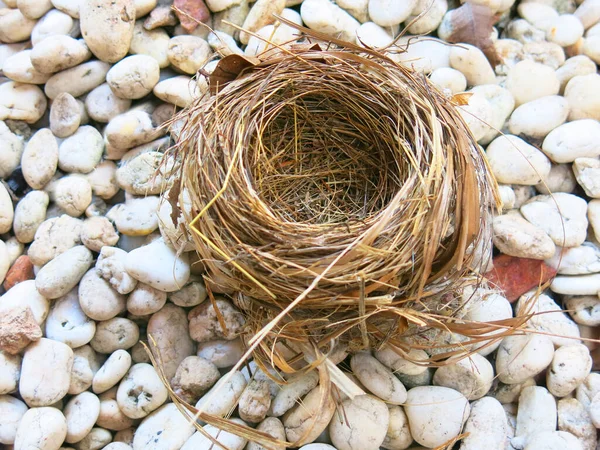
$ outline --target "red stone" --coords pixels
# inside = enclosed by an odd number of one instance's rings
[[[193,32],[200,23],[205,23],[210,17],[210,12],[203,0],[174,0],[173,6],[174,6],[176,14],[184,30],[189,33]]]
[[[556,275],[556,270],[549,266],[540,260],[522,258],[505,255],[499,255],[493,259],[494,268],[486,274],[491,286],[498,288],[503,291],[506,298],[511,302],[516,301],[520,296],[546,282]]]
[[[3,286],[7,291],[17,284],[27,280],[31,280],[35,278],[33,266],[28,256],[24,255],[18,257],[7,273]]]

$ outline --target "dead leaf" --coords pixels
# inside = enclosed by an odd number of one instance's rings
[[[452,96],[452,102],[457,106],[461,106],[468,105],[470,97],[474,94],[471,92],[466,92],[464,93],[458,93]]]
[[[473,45],[479,48],[485,55],[493,67],[501,63],[501,59],[496,51],[494,44],[491,38],[493,27],[498,18],[492,12],[490,8],[484,5],[474,4],[468,2],[453,11],[451,22],[453,31],[448,38],[448,41],[454,43],[465,43]]]
[[[247,68],[256,66],[259,60],[255,58],[246,57],[241,55],[233,54],[221,59],[212,73],[209,77],[209,85],[211,94],[213,95],[218,92],[218,90],[237,78],[242,71]]]
[[[177,224],[180,213],[179,205],[178,203],[178,199],[181,187],[179,180],[173,184],[173,185],[169,191],[167,196],[167,200],[171,206],[172,210],[170,216],[173,224]]]

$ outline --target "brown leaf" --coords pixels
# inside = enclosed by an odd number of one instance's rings
[[[453,11],[451,22],[453,31],[448,38],[448,41],[454,43],[465,43],[473,45],[479,48],[485,55],[493,67],[501,63],[500,58],[491,39],[491,34],[493,30],[493,25],[497,21],[497,17],[493,14],[490,8],[484,5],[474,4],[468,2]]]
[[[175,226],[178,222],[178,220],[180,213],[179,205],[178,203],[178,199],[181,187],[179,180],[178,179],[173,185],[169,191],[167,196],[167,200],[171,206],[172,210],[170,216],[172,221]]]
[[[457,106],[462,106],[467,105],[469,104],[469,100],[473,93],[467,92],[463,93],[458,93],[452,96],[452,102]]]
[[[235,54],[222,58],[214,70],[209,77],[209,85],[211,94],[215,94],[219,89],[223,87],[228,83],[236,79],[243,70],[249,67],[254,67],[259,61],[255,58],[251,58]]]

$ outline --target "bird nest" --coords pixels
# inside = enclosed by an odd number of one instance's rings
[[[326,352],[333,342],[341,342],[352,350],[378,347],[385,342],[393,342],[413,325],[436,326],[440,318],[456,316],[457,299],[465,285],[479,282],[477,248],[491,247],[491,215],[497,201],[496,185],[478,146],[455,105],[422,76],[401,65],[385,53],[335,41],[336,46],[328,47],[312,44],[281,47],[254,60],[235,55],[223,58],[209,77],[210,92],[177,117],[184,122],[175,151],[182,162],[178,190],[186,190],[193,206],[185,218],[211,284],[236,294],[234,299],[246,316],[254,357],[289,371],[289,360],[276,344],[283,340],[296,350],[306,344]]]

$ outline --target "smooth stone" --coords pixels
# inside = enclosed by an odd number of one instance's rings
[[[514,440],[527,441],[529,437],[536,433],[547,431],[555,431],[557,422],[557,410],[556,401],[552,395],[544,388],[539,386],[530,386],[522,389],[518,402],[519,406],[517,416],[515,435]]]
[[[322,389],[318,386],[309,392],[298,405],[286,412],[282,419],[285,429],[287,440],[295,443],[299,446],[305,443],[314,441],[327,427],[331,421],[336,411],[336,405],[330,394],[328,397],[323,398]]]
[[[470,433],[462,440],[459,450],[478,450],[487,448],[494,449],[500,449],[505,447],[507,439],[508,426],[506,416],[500,402],[492,397],[485,397],[471,403],[471,412],[465,424],[464,433]]]
[[[32,64],[31,57],[31,50],[24,50],[11,56],[5,60],[2,69],[5,76],[16,82],[34,84],[44,84],[51,75],[39,72]]]
[[[549,258],[545,261],[548,265],[556,269],[559,275],[586,275],[600,272],[600,249],[595,243],[585,241],[581,246],[564,249],[558,248],[553,256]]]
[[[404,1],[382,0],[369,0],[368,5],[368,12],[372,21],[383,27],[389,27],[397,25],[406,20],[417,5],[417,1],[415,0]]]
[[[24,150],[22,138],[13,133],[4,121],[0,120],[0,177],[8,177],[19,165]]]
[[[600,124],[597,120],[583,119],[581,120],[575,120],[564,124],[551,131],[545,138],[541,147],[545,154],[556,163],[567,163],[575,161],[575,159],[584,157],[593,158],[600,156]]]
[[[125,377],[120,383],[117,392],[116,399],[120,409],[126,416],[135,419],[141,418],[146,416],[161,406],[168,399],[168,391],[164,386],[155,369],[150,364],[140,363],[132,366]]]
[[[363,352],[352,355],[351,364],[352,372],[367,389],[381,399],[388,403],[398,405],[403,404],[406,400],[406,390],[400,381],[394,375],[391,370],[386,367],[375,358],[368,353]]]
[[[144,55],[132,55],[123,59],[113,66],[108,72],[106,78],[108,84],[113,91],[118,97],[126,99],[139,99],[150,93],[159,80],[160,70],[158,62],[150,56]]]
[[[50,307],[48,299],[37,290],[35,280],[26,280],[14,286],[0,297],[0,311],[4,311],[16,307],[30,307],[34,318],[39,325],[43,324],[48,314]]]
[[[550,288],[554,293],[566,295],[597,295],[600,290],[600,274],[596,274],[586,275],[556,276],[551,283]]]
[[[217,441],[221,445],[229,450],[243,450],[248,442],[246,438],[238,436],[230,432],[221,430],[215,426],[209,425],[205,425],[203,428],[204,434],[198,431],[197,431],[190,437],[189,437],[181,448],[181,450],[190,450],[209,449],[215,446],[212,440],[205,435],[205,433]],[[239,425],[247,425],[244,421],[236,418],[231,419],[231,421]]]
[[[143,21],[140,20],[136,22],[130,48],[129,50],[131,54],[141,54],[150,56],[157,60],[161,69],[168,67],[170,63],[168,59],[168,47],[170,38],[166,31],[162,28],[158,28],[153,30],[146,30],[143,26]]]
[[[111,319],[126,309],[126,299],[124,295],[119,293],[111,287],[110,283],[103,279],[96,269],[92,268],[80,280],[78,292],[80,305],[85,314],[92,319],[100,321]]]
[[[0,425],[0,444],[9,445],[14,443],[15,437],[17,432],[18,426],[21,421],[23,416],[28,409],[27,405],[25,403],[18,399],[8,395],[0,395]]]
[[[517,136],[509,135],[503,135],[493,140],[488,146],[486,150],[486,155],[493,173],[499,182],[508,184],[531,185],[536,185],[545,177],[549,174],[551,167],[551,162],[542,152]]]
[[[217,382],[220,377],[220,372],[214,364],[203,358],[196,356],[188,356],[180,363],[174,376],[171,380],[171,385],[174,391],[180,396],[186,399],[189,404],[196,403],[201,396]]]
[[[494,233],[493,238],[494,245],[504,254],[517,257],[543,260],[553,257],[556,251],[556,246],[548,234],[521,217],[516,215],[501,215],[493,218],[493,229]]]
[[[507,336],[503,339],[498,349],[496,360],[496,371],[498,379],[505,384],[513,384],[520,383],[538,374],[551,364],[554,352],[552,340],[548,336],[533,334]]]
[[[594,327],[600,325],[600,298],[596,295],[592,296],[568,296],[564,299],[566,308],[575,322],[582,325]]]
[[[434,375],[433,380],[434,385],[451,388],[461,393],[469,400],[476,400],[482,397],[488,393],[492,385],[494,378],[494,371],[490,362],[484,357],[476,353],[453,364],[445,365],[437,369]]]
[[[593,450],[597,444],[596,430],[587,411],[577,399],[573,398],[566,398],[558,401],[557,409],[558,415],[558,429],[573,434],[580,442],[583,448]]]
[[[26,411],[21,420],[17,429],[14,445],[15,450],[27,450],[31,449],[42,450],[58,450],[64,441],[67,433],[67,423],[63,414],[59,409],[52,407],[42,407],[40,408],[32,408]]]
[[[172,402],[162,407],[143,420],[137,429],[135,433],[132,445],[133,450],[178,450],[182,448],[187,440],[195,431],[195,427],[190,422],[190,418],[183,415]]]
[[[107,321],[99,322],[97,325],[96,333],[90,343],[93,349],[100,353],[109,354],[119,349],[128,349],[134,346],[139,339],[139,328],[136,323],[126,318],[116,317]]]
[[[44,74],[52,74],[78,65],[90,59],[92,54],[83,40],[79,40],[67,35],[53,35],[45,38],[35,45],[30,54],[31,63],[36,70]]]
[[[78,284],[85,273],[91,266],[93,261],[93,257],[89,249],[83,246],[75,246],[56,257],[48,263],[38,272],[35,283],[40,294],[49,299],[55,299],[65,295]]]
[[[470,413],[470,407],[467,399],[459,392],[449,388],[433,386],[421,386],[409,390],[407,402],[404,406],[409,423],[412,436],[417,443],[430,448],[440,446],[459,435],[462,428]]]
[[[34,47],[48,37],[59,35],[68,35],[72,37],[79,35],[79,23],[68,15],[55,9],[51,9],[39,20],[37,22],[31,32],[31,42]]]
[[[207,89],[188,76],[180,75],[160,81],[154,86],[153,91],[154,95],[164,102],[170,103],[176,106],[184,108],[190,106],[194,101],[196,99],[202,96],[207,90]]]
[[[108,83],[103,83],[88,93],[85,100],[85,105],[88,115],[94,120],[103,123],[107,123],[115,117],[128,111],[131,106],[131,100],[118,97],[111,88]]]
[[[595,198],[600,198],[600,160],[593,158],[577,158],[573,163],[573,172],[578,183],[583,189],[588,197]]]
[[[60,94],[65,92],[70,94],[74,97],[79,97],[89,92],[104,82],[108,71],[111,65],[101,61],[93,60],[62,71],[55,74],[46,82],[44,90],[47,97],[54,99]]]
[[[56,299],[53,303],[46,321],[45,330],[46,337],[66,344],[72,348],[80,347],[88,343],[93,337],[96,330],[96,326],[95,322],[85,315],[80,306],[77,290],[73,289],[63,297]]]
[[[19,242],[25,244],[34,241],[37,231],[44,221],[46,216],[48,205],[50,201],[49,196],[43,191],[30,191],[16,206],[13,227],[14,233]]]
[[[94,426],[99,415],[100,409],[100,401],[97,396],[89,392],[83,392],[71,398],[64,408],[64,414],[67,424],[67,433],[65,441],[70,444],[77,443],[87,436]]]
[[[511,92],[515,100],[516,107],[526,103],[546,96],[558,94],[560,87],[560,83],[554,71],[551,67],[528,60],[523,60],[511,68],[506,79],[505,84],[506,88]]]
[[[246,380],[241,372],[235,372],[230,378],[228,373],[225,375],[208,391],[199,399],[195,406],[203,412],[221,417],[225,417],[233,407],[234,409],[237,404],[239,399],[247,384]]]
[[[33,134],[25,147],[21,161],[23,175],[28,185],[34,189],[41,189],[51,180],[55,173],[58,165],[59,157],[59,148],[57,140],[49,128],[43,128]]]
[[[358,21],[340,7],[330,2],[322,2],[318,0],[304,0],[300,8],[300,12],[302,17],[302,21],[310,28],[349,42],[354,42],[356,37],[356,32],[360,25]]]
[[[103,247],[100,252],[95,268],[99,276],[109,283],[111,287],[121,294],[127,294],[134,290],[137,284],[137,280],[130,276],[125,269],[125,261],[127,256],[127,252],[117,247]]]
[[[374,355],[380,362],[390,369],[392,369],[395,374],[401,373],[407,375],[418,375],[427,371],[427,366],[424,364],[418,364],[419,360],[425,362],[429,357],[425,351],[420,349],[412,349],[403,357],[390,346],[384,346],[384,347],[376,351]]]
[[[8,81],[0,84],[0,120],[7,120],[7,119],[24,121],[29,124],[33,124],[39,120],[45,112],[47,105],[47,101],[41,89],[35,85],[29,84],[17,83],[13,81]]]
[[[567,100],[571,108],[569,115],[569,121],[573,121],[583,119],[589,119],[600,120],[600,76],[596,72],[591,74],[576,76],[571,79],[567,84],[564,91],[564,96]]]
[[[59,217],[51,218],[41,223],[35,232],[35,238],[28,250],[28,255],[34,265],[43,266],[64,252],[80,244],[80,237],[82,221],[64,214]],[[34,223],[28,226],[33,227]]]
[[[89,173],[97,166],[101,159],[104,148],[104,142],[101,134],[93,126],[81,126],[74,134],[68,137],[60,144],[59,149],[58,166],[62,171],[72,173]]]
[[[549,391],[556,397],[565,397],[575,390],[578,385],[588,376],[592,368],[592,360],[589,350],[585,345],[575,343],[571,345],[565,345],[556,350],[551,364],[546,376],[546,384]]]
[[[174,251],[161,240],[156,240],[148,245],[141,247],[130,252],[127,256],[125,262],[125,267],[128,273],[139,281],[147,284],[156,289],[167,292],[176,291],[185,285],[189,278],[190,274],[190,270],[187,253],[179,256]]]
[[[510,132],[515,135],[524,135],[536,139],[541,139],[548,135],[552,130],[565,123],[569,112],[569,105],[566,99],[557,95],[542,97],[532,101],[523,104],[516,109],[512,114],[508,123],[508,127]]]
[[[467,44],[461,44],[463,45],[451,47],[449,57],[450,67],[461,72],[465,77],[469,86],[486,85],[495,83],[495,74],[489,62],[481,50],[474,46]]]
[[[93,393],[100,394],[110,389],[118,383],[126,374],[130,369],[132,360],[130,354],[125,350],[119,349],[112,353],[102,366],[96,373],[93,378],[92,385]]]
[[[146,236],[150,234],[158,228],[159,224],[157,213],[161,199],[157,196],[147,196],[145,197],[135,197],[127,198],[125,203],[117,206],[115,221],[115,225],[117,229],[122,235],[131,236]]]
[[[24,401],[30,406],[50,406],[63,398],[67,393],[69,388],[73,361],[73,350],[65,344],[49,339],[43,338],[28,346],[24,353],[19,384],[19,392]]]

